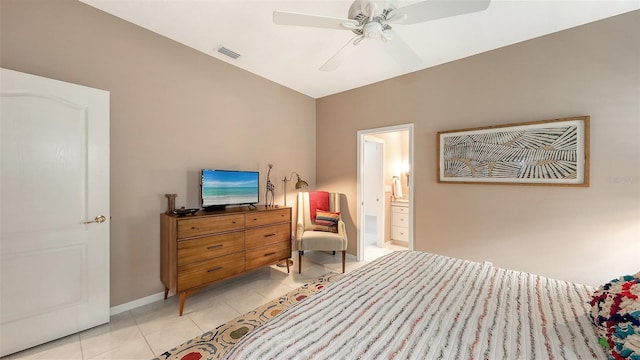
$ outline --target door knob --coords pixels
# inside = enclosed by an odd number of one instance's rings
[[[83,224],[98,223],[102,223],[106,221],[106,217],[102,215],[101,215],[94,217],[94,220],[90,221],[83,222],[85,223]]]

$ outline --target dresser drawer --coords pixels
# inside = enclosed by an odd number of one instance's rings
[[[285,223],[281,224],[268,226],[247,230],[245,234],[245,238],[246,248],[249,249],[262,246],[273,243],[290,241],[290,229],[291,231],[290,223]]]
[[[280,242],[253,249],[247,250],[246,255],[246,266],[247,270],[255,268],[275,262],[279,260],[287,259],[291,257],[290,242]]]
[[[391,209],[392,213],[403,213],[408,214],[408,207],[404,206],[393,206],[392,204]]]
[[[192,288],[205,285],[215,281],[223,279],[243,272],[245,269],[244,263],[245,257],[244,253],[237,253],[205,261],[185,265],[178,268],[178,292]]]
[[[259,226],[281,222],[291,222],[291,213],[289,208],[285,209],[276,209],[246,214],[246,227],[252,227]]]
[[[211,217],[205,217],[193,219],[181,219],[177,221],[177,238],[179,239],[210,234],[220,232],[243,229],[245,224],[244,225],[245,216],[241,214],[236,215],[230,215]]]
[[[244,231],[235,231],[237,232],[226,233],[218,235],[214,235],[200,238],[178,241],[178,247],[177,262],[179,266],[204,260],[231,254],[238,252],[243,252],[245,248]]]
[[[409,225],[409,218],[408,214],[404,213],[392,213],[391,216],[391,225],[394,226],[401,226],[408,227]]]
[[[395,240],[408,241],[408,229],[407,227],[393,226],[391,228],[391,239]]]

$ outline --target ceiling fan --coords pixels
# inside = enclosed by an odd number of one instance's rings
[[[273,15],[274,24],[314,27],[345,30],[349,30],[357,34],[334,55],[319,68],[324,71],[332,71],[338,68],[349,49],[358,45],[363,41],[371,39],[378,39],[386,43],[385,47],[402,66],[409,68],[417,66],[421,60],[416,54],[392,29],[392,25],[408,25],[485,10],[489,6],[490,0],[434,0],[424,1],[398,8],[395,0],[378,1],[372,0],[355,0],[350,7],[347,19],[274,10]]]

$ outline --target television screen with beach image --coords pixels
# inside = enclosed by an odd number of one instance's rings
[[[247,204],[256,204],[259,200],[259,172],[253,171],[208,170],[202,170],[202,206],[205,207]]]

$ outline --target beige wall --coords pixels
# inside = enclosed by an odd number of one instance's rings
[[[199,170],[203,167],[260,170],[263,188],[268,163],[274,163],[271,180],[277,184],[277,203],[282,204],[282,177],[296,170],[313,186],[315,178],[315,100],[244,71],[73,0],[1,0],[0,63],[2,67],[111,91],[111,306],[117,305],[162,291],[159,272],[159,214],[166,209],[165,193],[177,193],[176,206],[199,207]],[[288,191],[288,204],[296,203],[293,191]]]
[[[636,31],[640,20],[640,10],[627,14],[500,49],[354,90],[319,99],[317,103],[317,153],[317,186],[345,192],[349,204],[343,208],[348,225],[349,253],[356,252],[356,194],[357,131],[405,123],[415,123],[414,191],[415,207],[415,248],[478,261],[489,260],[496,265],[594,285],[626,273],[640,271],[640,66],[640,32]],[[436,183],[436,135],[438,131],[565,117],[577,115],[591,115],[591,187],[585,188],[531,186],[443,184]],[[340,162],[331,161],[337,157],[345,160]]]

